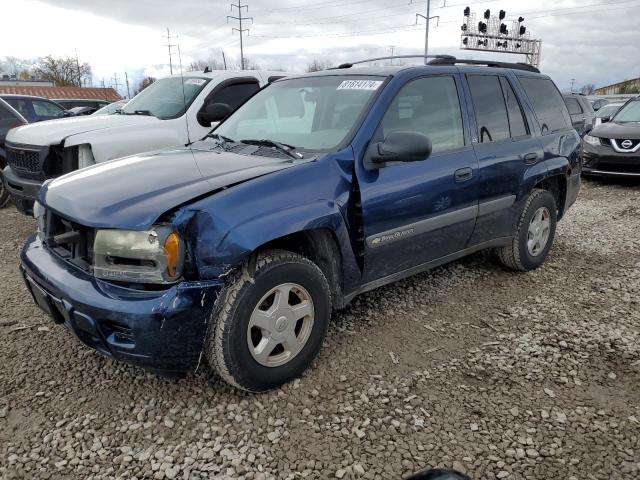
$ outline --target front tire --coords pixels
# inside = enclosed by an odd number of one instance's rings
[[[554,240],[557,221],[557,206],[553,195],[546,190],[534,189],[526,201],[515,232],[512,244],[498,249],[498,255],[502,263],[509,268],[518,271],[527,271],[535,269],[543,264],[550,250]]]
[[[295,253],[279,250],[272,250],[259,254],[253,275],[246,271],[238,272],[221,294],[211,319],[205,350],[208,362],[226,382],[238,388],[255,392],[262,392],[279,386],[302,374],[319,352],[328,327],[331,311],[331,295],[329,285],[323,273],[313,262]]]

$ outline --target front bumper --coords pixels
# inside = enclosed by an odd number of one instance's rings
[[[588,175],[612,177],[633,177],[640,178],[640,151],[635,153],[622,153],[616,152],[610,145],[591,145],[583,142],[582,161],[582,170],[583,174]]]
[[[141,291],[118,286],[94,278],[91,274],[69,264],[50,251],[42,243],[37,236],[32,236],[27,242],[21,254],[21,270],[35,302],[58,323],[64,325],[86,345],[109,357],[145,368],[160,374],[172,375],[185,373],[194,369],[198,363],[206,335],[209,319],[222,286],[222,281],[182,282],[164,291]]]
[[[10,166],[6,166],[3,171],[5,185],[10,195],[12,200],[20,212],[26,215],[32,215],[33,211],[33,206],[43,182],[39,180],[29,179],[18,176],[13,172]]]

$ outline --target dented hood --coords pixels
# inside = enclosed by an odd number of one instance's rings
[[[187,147],[155,153],[143,154],[98,164],[61,177],[45,185],[40,191],[39,202],[81,225],[97,228],[114,228],[138,230],[148,229],[163,213],[195,198],[212,192],[223,187],[293,166],[291,161],[267,157],[240,155],[229,152],[191,149]]]
[[[115,115],[94,115],[65,118],[34,123],[13,129],[8,132],[6,140],[12,143],[41,146],[61,144],[66,138],[74,135],[88,132],[126,126],[145,125],[163,122],[155,117],[138,115]]]

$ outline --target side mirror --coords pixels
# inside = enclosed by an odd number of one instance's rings
[[[432,154],[432,144],[429,138],[425,135],[417,132],[407,131],[394,131],[387,136],[384,141],[372,145],[367,160],[368,167],[373,169],[384,167],[387,163],[394,162],[410,162],[426,160]]]
[[[225,119],[228,115],[232,113],[231,107],[229,105],[222,103],[216,103],[207,105],[205,109],[200,111],[197,115],[197,119],[200,124],[205,127],[210,127],[213,122],[219,122]]]
[[[76,116],[73,112],[65,110],[62,115],[63,118],[72,117]]]
[[[601,123],[607,123],[611,121],[611,116],[605,116],[601,118]]]

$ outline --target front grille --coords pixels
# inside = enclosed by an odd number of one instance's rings
[[[17,174],[24,173],[35,175],[40,174],[41,172],[40,151],[27,149],[15,148],[7,145],[6,149],[7,157],[7,161],[9,165]]]
[[[636,139],[612,139],[611,142],[612,144],[614,141],[619,150],[620,149],[627,150],[632,150],[636,148],[640,142],[640,140]]]
[[[44,239],[44,243],[53,251],[64,260],[81,268],[86,271],[90,271],[93,261],[93,245],[95,237],[95,229],[83,226],[59,216],[49,210],[46,213]]]

